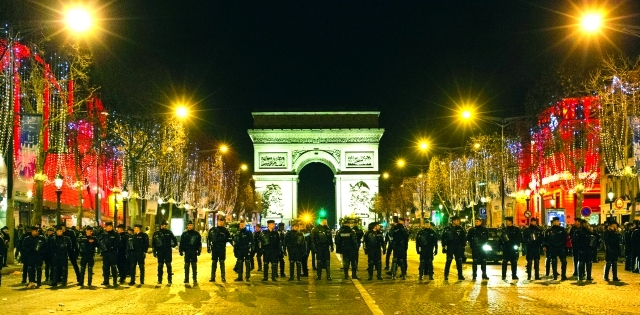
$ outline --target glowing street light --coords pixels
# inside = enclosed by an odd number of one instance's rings
[[[223,145],[220,146],[219,149],[221,153],[226,153],[228,150],[228,146],[223,144]]]
[[[383,177],[384,179],[388,179],[390,176],[388,172],[384,172],[386,173],[383,173]]]
[[[601,14],[597,13],[590,13],[583,16],[581,23],[583,30],[589,33],[593,33],[600,30],[602,23],[602,18]]]
[[[181,105],[177,107],[175,111],[176,116],[181,119],[187,118],[189,116],[189,112],[188,108],[182,105]]]
[[[240,168],[241,168],[242,171],[246,171],[248,168],[249,167],[245,164],[242,164]]]
[[[472,115],[472,114],[471,110],[467,109],[463,109],[465,110],[462,110],[460,115],[463,120],[467,120],[471,119]]]
[[[65,22],[68,28],[72,30],[75,33],[85,33],[91,28],[93,24],[93,20],[90,12],[83,8],[75,7],[68,10],[65,15]]]
[[[398,167],[403,168],[406,164],[405,160],[403,159],[398,159],[396,163]]]
[[[425,141],[421,141],[419,145],[421,151],[425,152],[428,148],[428,143]]]

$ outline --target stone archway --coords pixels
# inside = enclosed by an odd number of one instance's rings
[[[254,128],[248,131],[254,145],[254,177],[256,191],[262,193],[264,205],[268,205],[267,217],[262,218],[263,224],[268,218],[287,223],[298,216],[297,193],[298,174],[307,164],[317,162],[327,165],[335,175],[336,218],[354,214],[362,218],[365,223],[370,221],[367,202],[378,192],[379,169],[378,164],[378,145],[384,130],[378,127],[379,112],[253,112]]]

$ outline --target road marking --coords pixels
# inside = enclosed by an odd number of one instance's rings
[[[359,280],[352,279],[352,282],[355,286],[364,300],[366,304],[370,310],[374,315],[384,315],[384,314],[377,305],[375,301],[368,293],[361,284]],[[342,264],[342,260],[341,255],[340,255],[336,253],[337,254],[335,254],[340,263]]]

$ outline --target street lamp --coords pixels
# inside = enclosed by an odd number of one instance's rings
[[[613,203],[614,193],[611,188],[607,194],[607,198],[608,196],[610,206],[609,217],[613,216],[613,209],[612,207]]]
[[[32,207],[32,201],[33,193],[30,189],[28,192],[27,190],[27,196],[29,200],[28,214],[27,219],[28,224],[30,224]]]
[[[61,195],[62,193],[61,188],[63,184],[63,179],[61,175],[57,174],[54,180],[55,185],[56,189],[57,202],[56,211],[56,224],[61,224]]]
[[[501,182],[500,189],[501,201],[502,215],[503,221],[506,216],[505,199],[505,153],[506,147],[504,135],[504,128],[512,123],[517,120],[522,119],[528,116],[520,116],[516,117],[502,118],[486,116],[481,117],[475,116],[479,120],[485,122],[493,124],[501,128],[501,143],[502,143],[500,156],[501,160],[500,164]],[[473,111],[466,109],[460,113],[460,117],[465,121],[469,121],[474,117]],[[476,149],[479,147],[479,144],[473,144]]]
[[[118,194],[120,191],[120,189],[116,187],[112,188],[112,190],[114,194],[114,225],[118,226],[118,210],[117,206],[118,198]]]
[[[126,189],[121,192],[123,203],[123,225],[127,226],[127,222],[126,224],[127,218],[128,206],[129,194],[129,193]]]
[[[526,207],[526,211],[527,211],[526,215],[529,216],[528,218],[527,216],[527,224],[531,223],[529,221],[529,219],[530,215],[528,214],[529,212],[529,205],[531,193],[531,191],[528,187],[526,190],[525,188],[525,193]]]

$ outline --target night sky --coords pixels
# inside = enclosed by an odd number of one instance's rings
[[[190,128],[193,134],[210,146],[220,141],[228,143],[236,153],[239,161],[251,161],[252,145],[246,130],[252,126],[251,110],[282,111],[380,110],[380,126],[386,130],[380,144],[381,171],[393,171],[394,160],[401,156],[416,161],[415,139],[424,136],[430,138],[433,144],[445,147],[460,146],[473,131],[463,130],[452,116],[459,104],[472,103],[488,115],[500,117],[521,116],[527,91],[542,79],[544,72],[567,63],[587,63],[609,52],[636,56],[640,51],[640,39],[610,31],[595,44],[575,34],[581,10],[599,5],[594,1],[538,0],[534,1],[503,0],[391,1],[184,1],[146,0],[101,2],[102,32],[91,45],[95,59],[93,78],[109,108],[123,110],[143,103],[170,106],[172,101],[181,97],[189,99],[198,113]],[[609,17],[625,16],[616,23],[634,24],[640,12],[640,1],[608,1]],[[40,4],[53,7],[60,1],[38,0],[30,3],[38,14],[47,14]],[[475,132],[499,131],[493,126],[480,124]]]

